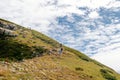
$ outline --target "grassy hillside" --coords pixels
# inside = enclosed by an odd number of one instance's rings
[[[23,27],[5,20],[0,19],[0,22],[6,25],[11,25],[15,26],[15,30],[13,30],[13,32],[18,35],[16,37],[12,37],[6,36],[3,38],[1,34],[0,39],[0,80],[120,80],[120,75],[118,74],[113,70],[107,67],[96,61],[91,59],[87,56],[83,54],[78,51],[65,46],[64,47],[64,51],[62,56],[58,55],[59,43],[56,41],[48,37],[43,34],[33,30],[29,29]],[[52,53],[50,56],[49,53],[52,49]]]

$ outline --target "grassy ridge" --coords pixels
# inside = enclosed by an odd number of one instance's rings
[[[1,67],[0,74],[0,80],[4,79],[9,80],[21,80],[19,79],[25,80],[29,79],[30,80],[39,80],[37,79],[44,80],[118,80],[120,79],[120,75],[115,72],[115,71],[96,61],[91,59],[87,56],[80,52],[71,48],[64,46],[64,53],[61,57],[58,55],[57,55],[59,47],[59,42],[58,42],[53,39],[52,39],[45,35],[34,30],[28,29],[10,22],[5,20],[0,19],[1,22],[8,24],[12,24],[16,26],[16,30],[15,31],[18,36],[16,37],[5,37],[5,41],[0,39],[0,63],[0,69]],[[50,50],[54,50],[52,55],[48,55],[48,54]],[[8,63],[6,64],[2,63],[7,59]],[[7,65],[7,68],[3,67]]]

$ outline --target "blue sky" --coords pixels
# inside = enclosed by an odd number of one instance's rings
[[[120,72],[120,62],[119,64],[120,58],[119,60],[120,54],[120,1],[118,0],[1,0],[0,3],[0,18],[6,19],[27,27],[30,27],[47,35],[64,44],[68,46],[76,49],[84,53],[92,58],[97,60],[106,65],[112,68],[118,72]]]

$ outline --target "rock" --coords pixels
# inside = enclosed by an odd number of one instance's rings
[[[16,37],[19,36],[12,31],[13,30],[6,29],[0,27],[0,34],[6,36],[12,37]]]

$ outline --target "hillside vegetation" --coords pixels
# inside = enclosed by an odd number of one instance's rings
[[[89,58],[89,57],[78,51],[65,46],[64,47],[64,51],[62,55],[58,55],[58,51],[60,43],[52,39],[45,35],[34,30],[29,29],[8,21],[1,19],[0,20],[0,24],[1,22],[0,29],[1,27],[0,36],[0,80],[120,80],[120,75],[115,72],[115,71],[104,65],[96,61]],[[2,31],[3,29],[7,29],[7,31],[10,30],[10,33],[3,33]],[[15,28],[11,30],[8,25],[12,26],[16,27]],[[48,54],[50,53],[51,50],[52,52],[52,54]]]

